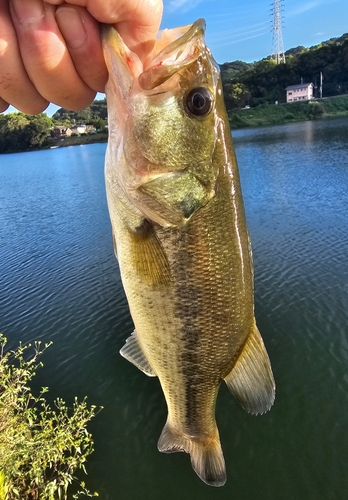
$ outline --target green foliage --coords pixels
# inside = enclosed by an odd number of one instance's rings
[[[92,124],[96,120],[102,119],[102,120],[106,121],[107,117],[107,112],[106,99],[102,100],[94,101],[91,105],[79,111],[70,111],[66,109],[62,108],[58,109],[52,118],[58,122],[66,124],[66,123],[73,124]]]
[[[89,124],[93,125],[97,131],[105,131],[105,129],[107,122],[105,119],[99,118],[98,119],[94,119],[89,122]]]
[[[243,66],[237,61],[230,63],[226,63],[221,66],[223,84],[227,108],[237,108],[243,106],[243,96],[234,100],[230,99],[230,88],[236,85],[242,85],[250,94],[249,102],[251,106],[256,106],[267,102],[272,104],[276,101],[281,103],[286,101],[285,88],[290,85],[300,83],[302,78],[305,83],[313,82],[318,90],[321,71],[324,76],[324,83],[323,88],[325,97],[348,93],[348,33],[341,37],[329,40],[309,49],[300,46],[286,52],[286,64],[276,64],[268,58],[261,61]]]
[[[325,99],[321,101],[311,101],[299,102],[277,105],[270,105],[264,104],[250,109],[234,110],[228,111],[231,128],[239,128],[251,126],[274,124],[279,124],[293,121],[297,121],[318,119],[324,116],[347,116],[348,112],[348,97],[339,97],[335,98]]]
[[[47,403],[44,396],[48,389],[43,387],[38,397],[33,395],[28,385],[41,365],[37,359],[50,344],[41,349],[40,341],[35,343],[33,354],[28,357],[28,349],[32,346],[20,344],[17,350],[5,352],[6,338],[0,334],[0,500],[46,500],[67,499],[68,489],[73,482],[78,485],[78,491],[71,498],[80,498],[81,494],[89,497],[98,496],[97,492],[92,495],[83,484],[76,481],[74,475],[78,469],[85,471],[86,458],[93,452],[93,442],[91,434],[86,429],[87,424],[96,414],[96,406],[88,407],[86,401],[78,402],[76,398],[71,413],[62,399],[56,399],[55,404],[56,408],[52,409]]]
[[[0,471],[0,500],[6,500],[8,489],[3,471]]]
[[[244,107],[250,98],[250,93],[245,85],[241,83],[226,83],[224,91],[224,96],[226,104],[226,107],[231,108]]]
[[[324,107],[322,103],[314,101],[315,102],[310,102],[308,103],[309,109],[308,115],[309,119],[315,119],[320,118],[323,116],[324,112]]]
[[[7,153],[25,151],[32,149],[36,149],[42,146],[50,135],[50,129],[53,125],[52,119],[48,118],[46,114],[41,114],[33,116],[20,113],[10,113],[4,115],[0,113],[0,153]]]
[[[249,69],[253,67],[253,63],[246,63],[242,61],[237,60],[232,62],[227,62],[221,65],[220,66],[223,81],[228,81],[232,79],[237,78],[241,75],[242,75]]]

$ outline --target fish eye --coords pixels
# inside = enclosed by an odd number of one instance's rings
[[[198,117],[202,117],[207,115],[211,111],[213,102],[213,97],[211,93],[207,88],[203,87],[197,87],[188,92],[185,97],[184,100],[185,111],[189,114]]]

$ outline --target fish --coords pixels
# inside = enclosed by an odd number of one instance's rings
[[[190,25],[164,31],[156,40],[153,58],[144,66],[135,53],[129,50],[114,27],[105,24],[101,29],[102,44],[109,77],[106,89],[109,136],[105,162],[105,183],[115,251],[122,281],[135,329],[120,351],[121,355],[150,377],[158,377],[167,404],[168,416],[158,442],[158,450],[165,453],[184,452],[189,453],[193,470],[207,485],[222,486],[226,480],[226,468],[215,417],[215,406],[220,385],[224,380],[233,395],[245,410],[252,414],[262,414],[269,410],[275,400],[275,384],[269,358],[257,326],[254,313],[254,275],[251,246],[246,221],[237,162],[225,107],[219,68],[205,42],[205,21],[200,19]]]

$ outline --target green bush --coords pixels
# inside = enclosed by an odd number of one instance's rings
[[[308,104],[309,108],[308,117],[311,119],[315,119],[320,118],[323,116],[324,112],[324,107],[321,103],[314,101],[310,101]]]
[[[87,424],[96,414],[96,406],[88,407],[85,399],[81,402],[75,401],[71,412],[62,399],[56,399],[55,404],[56,408],[52,409],[47,403],[43,395],[49,390],[43,387],[38,397],[33,395],[28,385],[42,363],[37,359],[50,344],[41,349],[40,341],[34,344],[32,354],[28,357],[28,350],[32,344],[24,346],[20,344],[16,350],[5,352],[7,339],[0,333],[0,500],[53,500],[67,499],[68,488],[73,483],[78,491],[71,497],[76,499],[83,495],[90,497],[99,495],[86,490],[84,483],[77,481],[73,474],[80,468],[86,473],[85,466],[86,459],[93,452],[93,442],[91,434],[86,429]]]

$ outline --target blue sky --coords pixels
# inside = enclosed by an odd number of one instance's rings
[[[207,24],[206,40],[217,62],[221,63],[238,59],[247,62],[253,62],[268,56],[272,51],[271,12],[272,0],[164,0],[164,14],[162,27],[173,27],[183,24],[188,24],[200,17],[205,17]],[[285,50],[301,45],[308,47],[333,37],[340,36],[348,31],[348,0],[283,0],[283,38]]]
[[[201,16],[207,21],[206,41],[218,63],[236,60],[251,62],[259,60],[270,55],[272,50],[271,13],[272,0],[164,0],[164,13],[161,28],[172,28],[191,23]],[[331,38],[340,36],[348,31],[348,0],[283,0],[283,39],[285,51],[299,45],[309,47]],[[50,115],[56,110],[56,106],[51,105],[46,112]],[[97,97],[102,98],[103,94]]]

